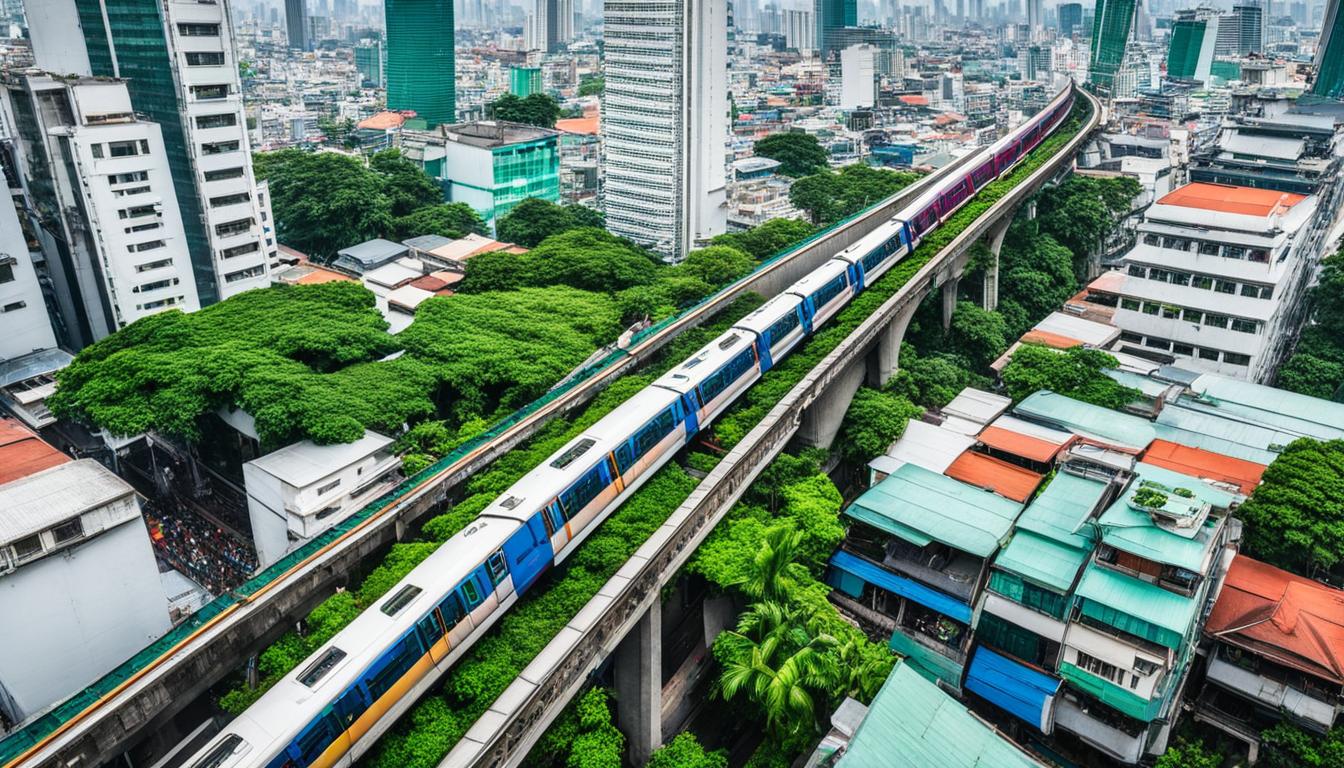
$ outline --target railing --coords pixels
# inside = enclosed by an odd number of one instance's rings
[[[950,263],[983,236],[998,218],[1011,212],[1058,169],[1061,159],[1069,159],[1100,120],[1101,107],[1091,95],[1076,91],[1092,105],[1092,117],[1063,149],[998,201],[939,252],[808,373],[715,467],[665,523],[654,533],[482,715],[438,768],[517,766],[559,711],[588,681],[589,674],[614,651],[619,642],[659,598],[660,587],[677,574],[688,559],[769,462],[778,455],[800,427],[803,410],[820,398],[853,364],[861,364],[868,351],[899,315],[915,306],[946,277]]]

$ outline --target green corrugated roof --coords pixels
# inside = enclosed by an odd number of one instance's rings
[[[1014,413],[1019,416],[1075,432],[1098,437],[1110,442],[1135,448],[1143,448],[1149,445],[1156,436],[1150,422],[1138,417],[1075,400],[1066,396],[1043,390],[1029,396],[1014,408]]]
[[[1158,421],[1153,425],[1158,438],[1164,440],[1193,448],[1197,448],[1265,465],[1271,464],[1278,454],[1262,448],[1247,445],[1192,429]],[[1175,409],[1166,407],[1164,413]]]
[[[1016,524],[1017,529],[1030,531],[1063,544],[1090,551],[1095,533],[1090,525],[1081,525],[1105,492],[1107,484],[1059,470],[1047,486],[1021,514]]]
[[[836,768],[889,768],[894,765],[910,768],[1039,768],[1041,764],[1001,737],[964,707],[904,663],[898,663],[877,695]]]
[[[844,514],[921,546],[933,540],[980,557],[987,557],[995,552],[1006,538],[1022,506],[988,491],[910,464],[905,464],[857,499]]]
[[[1238,497],[1215,488],[1195,478],[1140,462],[1135,468],[1137,478],[1098,519],[1103,543],[1150,560],[1175,566],[1199,573],[1215,541],[1214,534],[1217,529],[1217,519],[1211,517],[1198,528],[1183,535],[1159,527],[1146,512],[1131,508],[1128,502],[1141,486],[1143,480],[1154,481],[1168,488],[1187,488],[1195,494],[1192,503],[1206,502],[1216,507],[1225,508]]]
[[[1138,619],[1182,637],[1190,627],[1198,608],[1197,601],[1166,590],[1153,584],[1120,573],[1100,565],[1092,564],[1085,571],[1075,592],[1076,596],[1092,601]]]
[[[1138,462],[1134,468],[1134,473],[1142,480],[1150,480],[1171,488],[1184,487],[1193,492],[1195,499],[1211,504],[1215,508],[1226,509],[1234,502],[1242,498],[1241,494],[1221,490],[1197,478],[1162,467],[1144,462]]]
[[[1079,569],[1087,559],[1089,551],[1062,544],[1029,531],[1019,529],[995,560],[994,565],[1062,593],[1067,594]]]
[[[1344,404],[1240,380],[1205,373],[1192,383],[1191,390],[1214,399],[1218,408],[1274,427],[1323,439],[1344,438]]]

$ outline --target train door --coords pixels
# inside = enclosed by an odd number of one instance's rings
[[[547,512],[544,510],[529,519],[504,542],[503,551],[512,580],[512,587],[519,595],[523,594],[552,562],[553,552],[550,546],[542,516]]]

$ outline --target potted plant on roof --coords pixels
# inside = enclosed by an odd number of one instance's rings
[[[1143,486],[1136,490],[1131,499],[1133,504],[1150,512],[1161,511],[1170,499],[1167,494],[1153,487]]]

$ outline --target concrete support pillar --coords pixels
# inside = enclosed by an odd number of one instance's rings
[[[993,257],[985,269],[983,287],[983,308],[990,311],[996,310],[999,299],[999,280],[1000,254],[1003,241],[1013,217],[1005,215],[988,234],[988,245]]]
[[[864,360],[860,359],[853,362],[833,380],[826,392],[808,406],[803,415],[798,435],[799,440],[804,446],[827,448],[833,443],[855,393],[864,383],[867,367]]]
[[[645,765],[662,742],[662,649],[661,604],[656,601],[617,648],[614,665],[615,688],[617,703],[617,724],[627,739],[627,757],[631,765]]]
[[[953,313],[957,303],[959,283],[960,277],[953,277],[946,281],[942,286],[942,326],[945,331],[949,329]]]
[[[905,333],[919,306],[918,302],[912,302],[909,306],[896,316],[882,333],[876,343],[870,361],[868,386],[883,387],[899,369],[900,346]]]
[[[1026,202],[1024,211],[1026,219],[1033,220],[1037,218],[1037,205],[1036,200],[1033,198]]]

